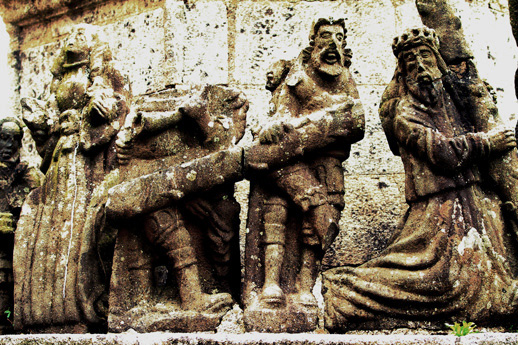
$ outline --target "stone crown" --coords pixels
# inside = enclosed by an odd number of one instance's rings
[[[419,45],[424,44],[431,47],[437,52],[439,48],[439,39],[437,35],[434,30],[426,27],[419,27],[415,28],[408,29],[402,34],[394,38],[392,46],[392,49],[395,56],[398,57],[400,52],[410,47]]]

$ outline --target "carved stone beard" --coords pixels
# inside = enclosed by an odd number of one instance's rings
[[[441,89],[442,89],[442,80],[438,79],[433,81],[417,81],[413,79],[406,77],[406,84],[410,93],[416,98],[420,101],[426,105],[435,105],[438,101]]]
[[[310,64],[316,71],[327,76],[336,77],[343,73],[344,65],[344,53],[342,49],[338,49],[330,47],[321,48],[315,47],[311,53]]]

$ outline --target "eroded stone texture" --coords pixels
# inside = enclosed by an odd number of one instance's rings
[[[487,324],[500,322],[517,311],[517,284],[510,264],[516,248],[516,240],[510,241],[508,235],[515,229],[516,215],[514,207],[516,191],[516,141],[513,130],[501,129],[502,121],[487,87],[480,79],[465,43],[459,19],[445,0],[417,0],[416,4],[424,24],[438,29],[438,34],[426,27],[411,28],[393,40],[392,49],[399,61],[395,75],[382,97],[380,116],[385,134],[394,153],[401,156],[405,169],[405,194],[409,209],[384,251],[377,257],[356,268],[345,267],[329,270],[324,275],[325,322],[328,329],[334,331],[357,328],[440,327],[446,321],[464,319]]]
[[[140,332],[163,331],[204,331],[215,330],[224,315],[239,297],[240,283],[240,268],[238,234],[239,224],[239,205],[234,198],[234,182],[242,178],[242,149],[231,148],[244,134],[248,104],[243,95],[231,89],[213,86],[191,91],[182,97],[173,91],[159,93],[150,99],[138,101],[118,139],[118,152],[123,183],[110,191],[110,199],[107,205],[108,217],[120,225],[114,256],[114,265],[111,285],[109,327],[111,331],[124,331],[131,328]]]
[[[270,152],[251,149],[247,154],[251,181],[246,244],[245,249],[245,284],[243,296],[245,328],[250,331],[293,332],[309,331],[316,328],[318,317],[316,300],[312,293],[322,256],[337,235],[340,213],[344,206],[344,184],[342,162],[349,156],[350,144],[363,138],[364,122],[364,113],[359,101],[359,95],[349,69],[351,62],[351,51],[346,46],[345,20],[317,19],[310,33],[310,46],[302,51],[297,59],[277,61],[267,71],[266,88],[272,92],[269,123],[254,130],[255,142],[258,149],[271,147]],[[313,135],[320,133],[322,138],[331,131],[336,133],[335,140],[328,144],[321,142],[318,151],[302,151],[297,159],[286,159],[298,151],[291,145],[284,146],[284,158],[265,163],[263,158],[272,157],[275,145],[287,143],[295,138],[293,129],[309,126],[306,134],[311,135],[310,127],[317,125],[319,120],[329,121],[328,130],[318,127],[313,130]]]
[[[14,234],[23,202],[31,190],[40,186],[43,177],[40,171],[20,160],[20,153],[23,131],[20,122],[16,119],[8,117],[0,120],[0,244],[0,310],[13,312],[13,276],[12,271]],[[5,317],[0,320],[0,333],[4,334],[12,329],[11,319]]]
[[[404,202],[404,176],[400,174],[388,174],[383,176],[375,175],[345,175],[345,191],[344,195],[345,205],[340,222],[340,232],[323,259],[323,268],[329,268],[346,265],[357,266],[377,256],[386,246],[393,232],[407,208]]]
[[[31,98],[22,98],[22,105],[25,109],[24,120],[30,130],[42,159],[42,171],[46,173],[43,185],[31,192],[22,209],[15,240],[14,256],[15,302],[15,328],[19,330],[65,332],[101,331],[105,322],[107,297],[106,284],[111,265],[109,254],[103,246],[102,220],[97,213],[107,193],[107,188],[117,182],[115,167],[115,137],[128,110],[126,104],[129,94],[119,72],[113,67],[109,47],[99,36],[96,28],[88,25],[76,26],[57,54],[51,69],[53,78],[49,97],[43,100]],[[101,257],[108,254],[106,265],[102,267]]]
[[[381,175],[399,173],[403,171],[403,167],[400,159],[391,153],[386,139],[378,134],[382,129],[378,113],[379,103],[385,86],[363,86],[359,85],[358,90],[364,106],[366,122],[365,131],[365,139],[351,146],[351,158],[345,161],[343,165],[344,169],[346,175]]]
[[[346,180],[352,180],[346,187],[346,205],[340,224],[341,232],[326,257],[326,265],[358,264],[379,253],[405,208],[396,186],[402,187],[402,162],[389,151],[376,110],[381,94],[392,74],[395,64],[388,42],[394,35],[421,22],[413,0],[276,1],[171,1],[159,0],[89,1],[49,0],[28,1],[1,1],[4,21],[11,22],[12,65],[21,80],[9,90],[15,98],[45,95],[45,85],[50,85],[53,76],[48,69],[64,38],[75,23],[84,22],[98,24],[107,36],[122,73],[131,77],[134,94],[142,94],[144,99],[162,89],[189,90],[194,82],[232,83],[245,92],[250,103],[248,114],[248,128],[263,125],[269,121],[268,106],[269,92],[263,89],[264,73],[270,64],[279,58],[294,59],[303,47],[311,22],[317,14],[345,17],[349,31],[349,45],[354,52],[352,70],[366,111],[366,139],[351,146],[351,156],[345,163]],[[494,88],[503,118],[512,120],[517,108],[508,71],[516,62],[516,48],[509,34],[506,0],[453,0],[457,13],[462,16],[467,40],[474,55],[480,75],[487,79]],[[241,228],[245,237],[247,188],[236,188],[236,198],[242,204]],[[250,144],[253,137],[248,129],[241,146]],[[208,25],[209,41],[204,38],[204,27]],[[21,114],[18,101],[12,114]],[[26,135],[24,142],[33,147]]]
[[[181,72],[181,79],[171,73],[171,83],[178,79],[177,83],[196,84],[228,84],[228,32],[227,11],[225,3],[221,1],[196,2],[187,6],[182,2],[167,0],[165,5],[167,13],[167,20],[165,24],[166,36],[165,44],[167,52],[172,53],[175,69]]]
[[[167,82],[163,68],[156,68],[164,65],[165,59],[163,38],[165,29],[163,24],[164,20],[164,9],[157,9],[123,19],[121,21],[103,26],[102,29],[106,37],[107,41],[111,43],[113,55],[117,57],[118,68],[124,76],[127,76],[131,82],[131,89],[133,94],[138,95],[160,90],[164,88]]]
[[[514,0],[508,0],[510,21],[512,29],[512,32],[515,39],[515,43],[518,42],[518,1]],[[518,68],[515,73],[515,93],[518,98]]]

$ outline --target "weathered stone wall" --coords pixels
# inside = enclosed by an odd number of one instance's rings
[[[19,98],[43,96],[51,79],[50,66],[71,25],[84,22],[99,25],[110,44],[120,68],[131,81],[133,94],[138,97],[166,88],[188,89],[192,85],[209,83],[230,85],[242,89],[250,99],[249,127],[265,121],[268,108],[269,93],[264,88],[265,70],[269,64],[280,58],[294,58],[308,42],[309,29],[313,19],[324,16],[345,17],[348,30],[348,43],[354,52],[352,68],[366,112],[367,124],[365,139],[353,147],[350,158],[344,165],[346,173],[346,207],[343,213],[340,235],[327,257],[327,265],[360,264],[381,250],[406,209],[404,202],[402,166],[399,158],[390,153],[378,116],[378,107],[382,92],[393,75],[396,61],[391,52],[391,40],[405,28],[421,24],[413,0],[277,1],[249,1],[103,0],[75,1],[71,0],[9,1],[0,1],[11,38],[10,68],[15,75],[10,107],[15,114],[20,115]],[[462,20],[467,38],[471,45],[480,74],[494,87],[502,116],[514,127],[517,104],[513,90],[513,78],[517,57],[517,49],[509,25],[507,0],[451,0]],[[247,183],[242,181],[237,188],[238,198],[246,208]],[[244,233],[246,211],[242,211],[242,229]],[[249,141],[252,136],[248,132],[243,141]]]

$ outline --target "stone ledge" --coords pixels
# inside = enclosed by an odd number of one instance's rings
[[[107,0],[41,0],[37,1],[31,0],[20,0],[16,1],[4,0],[0,2],[0,14],[2,15],[2,19],[7,23],[23,26],[71,11],[72,10],[82,8],[97,3],[103,2]]]
[[[396,345],[417,344],[424,345],[428,344],[439,345],[457,345],[496,344],[501,345],[518,343],[518,333],[481,333],[460,337],[449,335],[402,335],[398,334],[386,335],[354,335],[348,334],[344,335],[336,334],[332,335],[326,334],[276,334],[258,333],[236,334],[211,334],[161,333],[149,333],[145,334],[125,333],[126,334],[88,335],[72,335],[68,334],[56,335],[22,335],[0,336],[0,345],[24,345],[37,344],[41,345],[54,344],[67,344],[81,345],[85,344],[134,345],[155,345],[164,344],[187,345],[243,345],[247,344],[254,345],[268,345],[272,344],[293,345],[317,345],[338,344],[343,345],[350,344],[373,345],[377,344]]]

